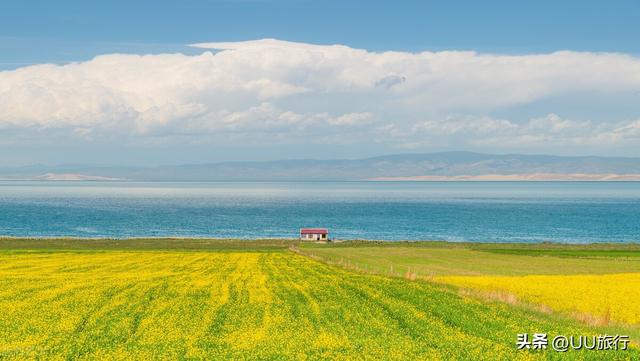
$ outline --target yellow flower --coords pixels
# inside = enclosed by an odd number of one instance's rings
[[[594,316],[595,320],[606,323],[610,320],[630,324],[640,324],[640,273],[627,273],[625,274],[590,275],[540,275],[518,276],[451,276],[437,277],[436,280],[442,282],[466,288],[478,289],[485,291],[499,291],[515,295],[521,300],[532,303],[545,305],[557,311],[590,315]]]

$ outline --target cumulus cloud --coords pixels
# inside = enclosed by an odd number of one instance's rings
[[[248,140],[268,134],[273,142],[292,142],[298,136],[315,135],[315,141],[375,142],[405,145],[452,141],[462,145],[498,142],[543,144],[555,142],[615,142],[639,138],[640,121],[627,119],[601,121],[564,119],[552,113],[555,109],[541,109],[541,116],[521,122],[489,116],[491,112],[564,96],[607,99],[636,93],[640,86],[640,59],[626,54],[559,51],[547,54],[521,55],[482,54],[468,51],[414,52],[372,52],[340,45],[314,45],[267,39],[247,42],[193,44],[204,51],[198,55],[170,54],[146,55],[109,54],[88,61],[61,65],[44,64],[0,72],[0,129],[28,132],[48,130],[71,137],[132,137],[140,139],[180,136],[197,142]]]
[[[458,115],[450,115],[441,119],[415,123],[406,134],[400,133],[399,138],[414,138],[409,144],[414,147],[426,144],[441,144],[453,141],[468,145],[498,147],[504,147],[508,149],[535,148],[545,151],[549,146],[579,146],[587,150],[593,147],[609,144],[625,146],[636,145],[640,137],[640,120],[596,123],[588,120],[577,120],[565,119],[554,113],[550,113],[544,117],[534,118],[519,122],[503,119],[497,119],[486,116],[482,117]]]

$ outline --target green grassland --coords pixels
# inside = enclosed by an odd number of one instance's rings
[[[640,244],[600,244],[578,245],[542,244],[514,244],[419,242],[386,243],[357,241],[329,244],[302,243],[299,247],[302,253],[316,256],[328,262],[388,275],[403,275],[409,271],[421,276],[476,275],[518,275],[541,274],[603,274],[640,272]]]
[[[378,253],[384,253],[399,265],[406,257],[406,267],[414,267],[424,252],[441,251],[434,255],[454,263],[456,256],[446,251],[459,252],[462,259],[451,265],[422,262],[435,271],[461,269],[461,274],[500,270],[503,265],[510,265],[510,272],[519,272],[515,256],[542,260],[550,257],[504,254],[442,244],[398,246],[330,245],[300,244],[296,241],[265,240],[256,242],[225,240],[35,240],[2,239],[0,246],[0,359],[125,359],[334,360],[401,360],[628,359],[640,359],[638,349],[623,351],[587,351],[560,353],[552,351],[519,351],[515,349],[516,334],[545,332],[551,335],[589,335],[611,331],[526,307],[461,295],[457,289],[423,280],[414,281],[346,269],[299,254],[307,252],[345,258],[354,256],[354,262],[388,265]],[[478,252],[492,259],[481,266],[469,266]],[[614,272],[616,261],[597,266]],[[582,258],[553,257],[564,261]]]
[[[0,250],[8,251],[15,250],[63,251],[68,250],[79,251],[83,250],[96,251],[121,250],[178,250],[183,251],[188,250],[203,251],[261,251],[282,250],[299,243],[297,240],[279,239],[262,239],[249,241],[233,239],[167,238],[134,238],[130,239],[78,238],[14,238],[6,237],[0,239]]]

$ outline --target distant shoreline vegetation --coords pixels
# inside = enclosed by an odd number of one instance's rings
[[[620,243],[614,242],[607,242],[573,244],[549,242],[459,242],[430,240],[418,241],[364,240],[341,240],[337,242],[324,243],[304,241],[294,238],[266,238],[262,239],[212,238],[186,237],[148,237],[114,238],[50,237],[18,237],[0,236],[0,249],[36,249],[45,248],[66,249],[84,248],[91,249],[97,248],[132,249],[198,249],[202,250],[232,247],[243,248],[278,248],[283,249],[291,247],[319,248],[328,247],[334,248],[349,247],[416,247],[481,250],[499,253],[512,253],[517,254],[529,251],[535,251],[541,255],[552,252],[561,251],[606,251],[610,252],[625,251],[637,251],[640,257],[640,241]]]

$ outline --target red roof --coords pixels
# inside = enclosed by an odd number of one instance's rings
[[[302,234],[328,234],[328,229],[324,228],[304,228],[300,230],[301,235]]]

